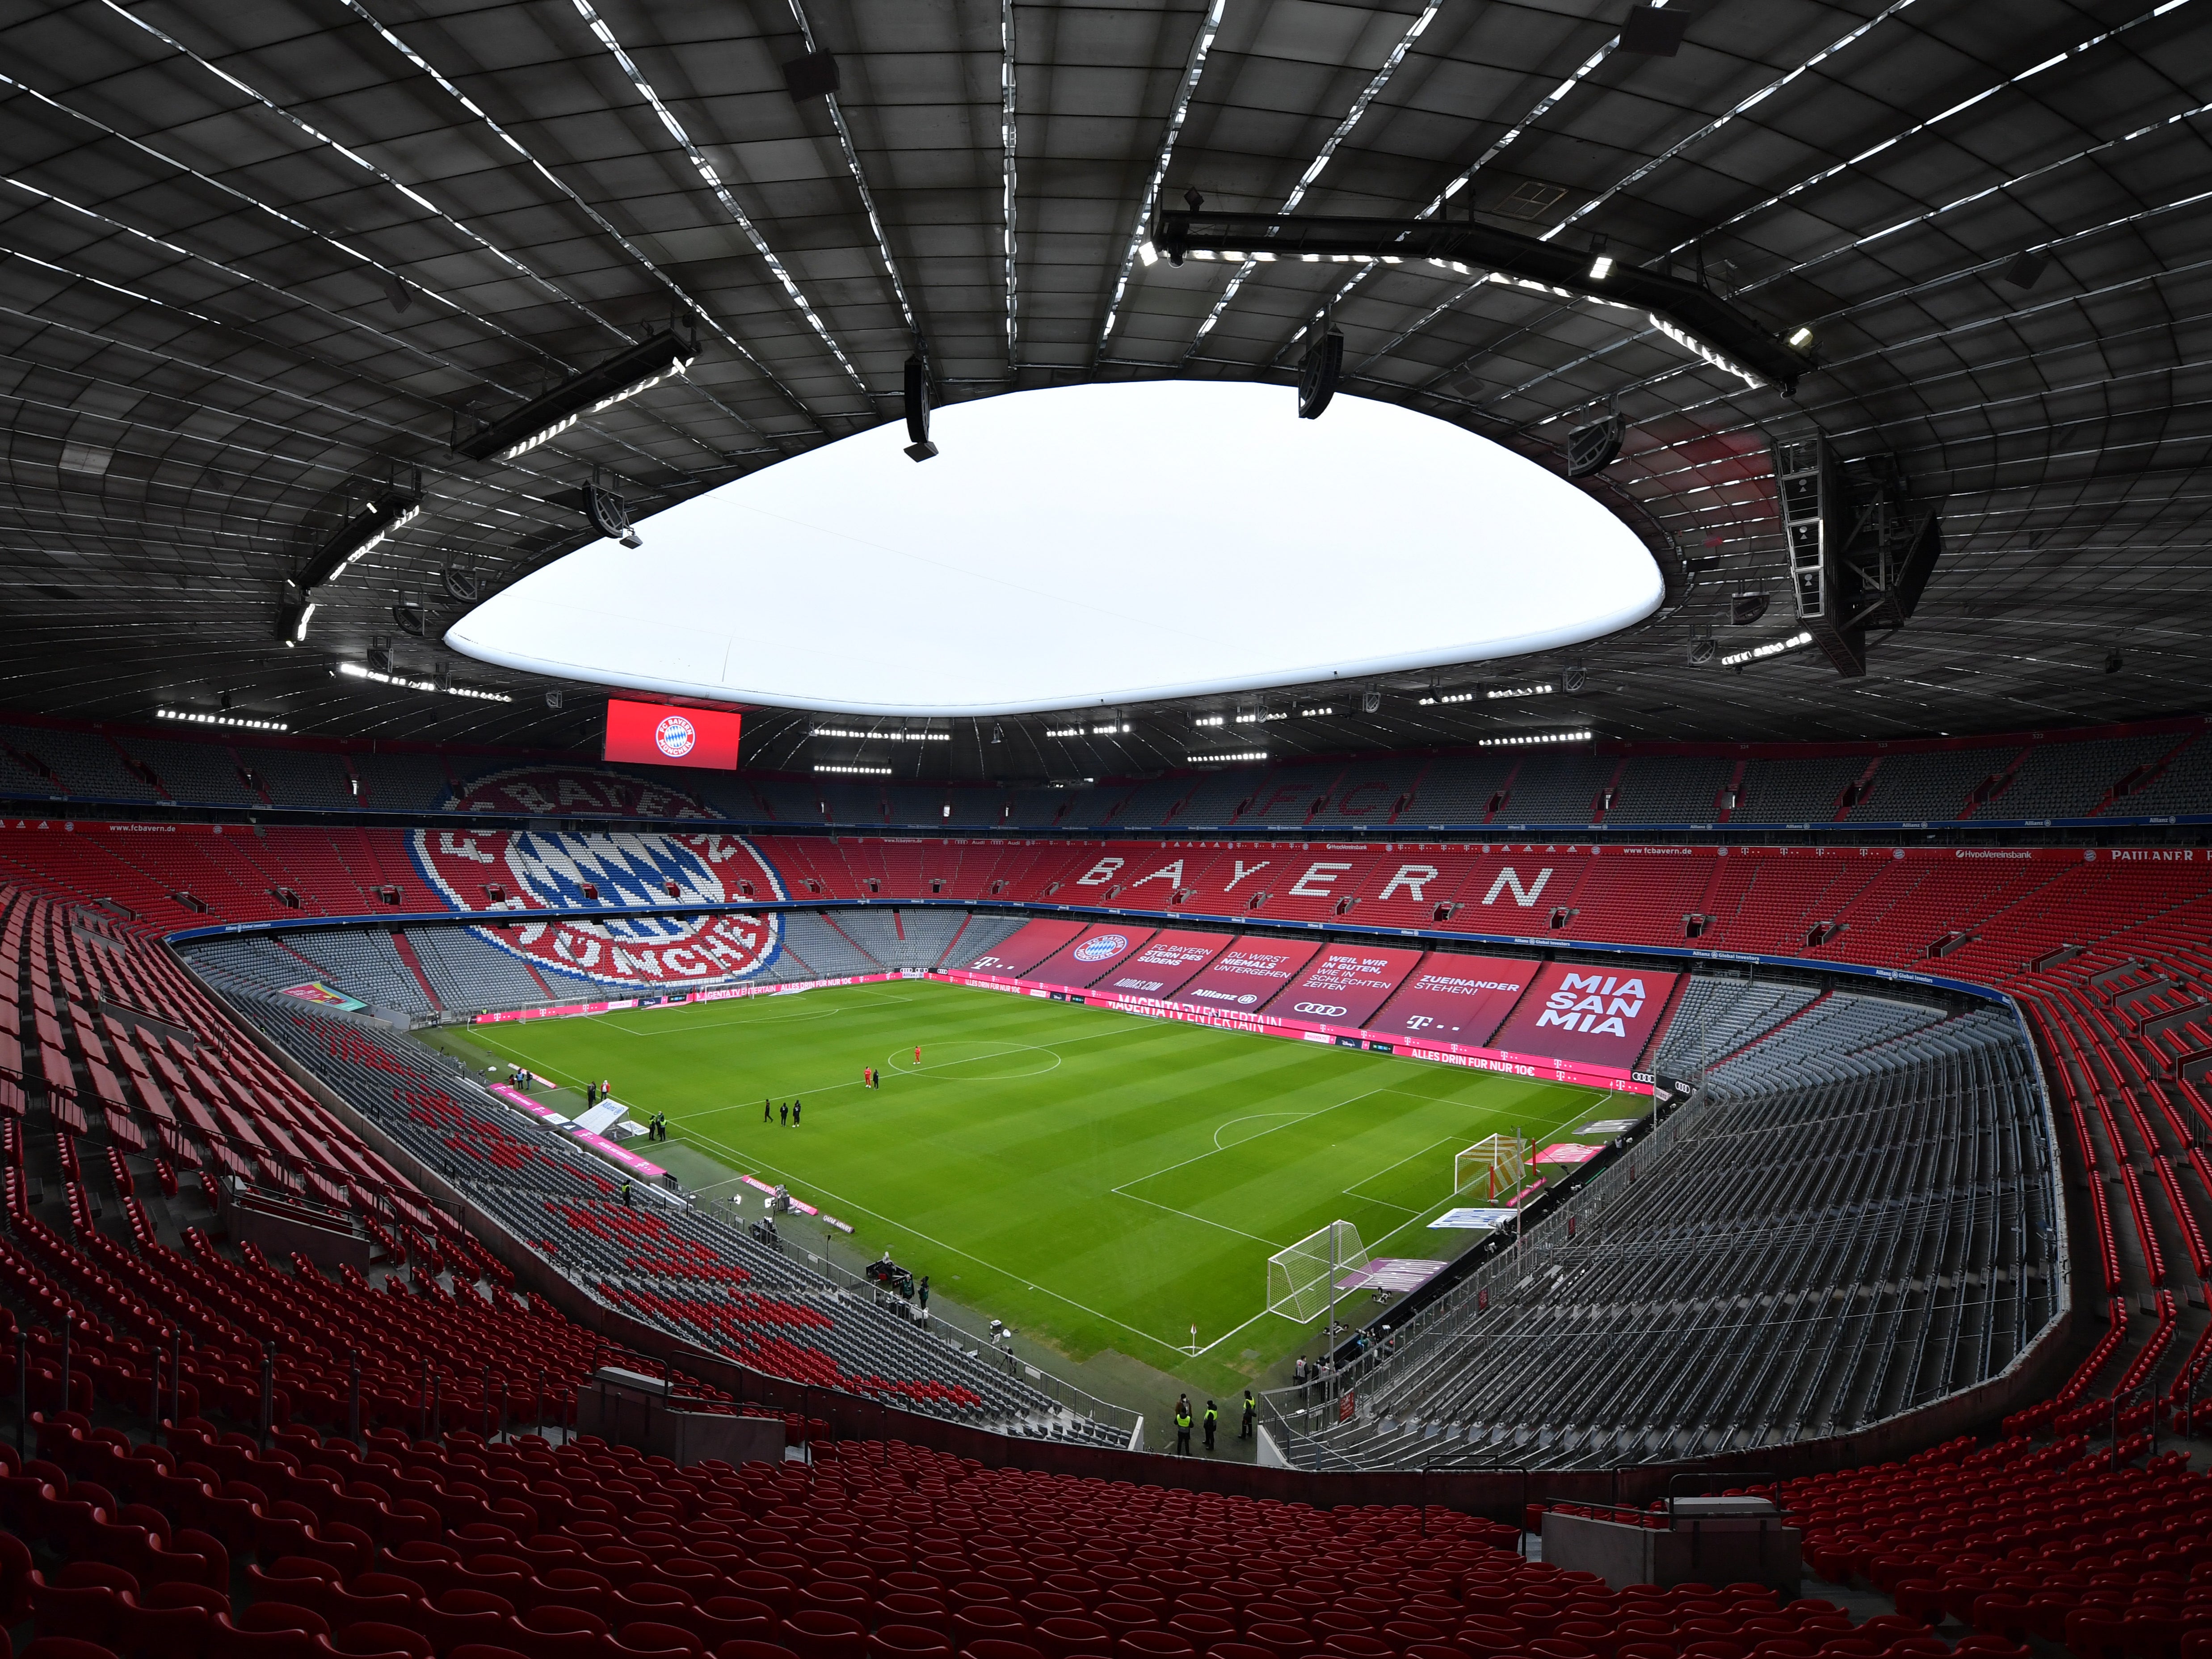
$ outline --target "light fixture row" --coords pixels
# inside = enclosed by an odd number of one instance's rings
[[[155,710],[157,719],[279,732],[289,732],[287,722],[224,714],[212,714],[161,707]]]
[[[378,671],[362,665],[346,661],[338,663],[337,671],[340,675],[403,689],[456,696],[468,699],[507,703],[514,701],[511,694],[430,679],[417,680]]]

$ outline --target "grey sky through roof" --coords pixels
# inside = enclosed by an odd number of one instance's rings
[[[447,630],[448,644],[486,663],[618,686],[857,714],[1000,715],[1363,678],[1571,646],[1640,620],[1660,602],[1663,583],[1648,550],[1611,513],[1545,469],[1462,428],[1391,404],[1346,397],[1320,422],[1297,420],[1288,390],[1247,385],[1156,382],[1016,393],[942,410],[932,429],[941,454],[917,467],[903,453],[903,427],[881,427],[670,508],[639,525],[641,550],[601,540],[507,589]]]

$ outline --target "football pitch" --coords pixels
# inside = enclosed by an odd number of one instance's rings
[[[1458,1253],[1477,1236],[1425,1225],[1451,1204],[1455,1154],[1488,1134],[1526,1133],[1532,1151],[1588,1119],[1616,1115],[1622,1097],[1319,1043],[1282,1040],[922,980],[474,1029],[471,1038],[559,1085],[607,1077],[635,1119],[665,1111],[672,1135],[729,1170],[777,1183],[855,1226],[855,1246],[932,1275],[933,1289],[1079,1360],[1109,1348],[1210,1387],[1254,1378],[1287,1353],[1318,1350],[1321,1329],[1266,1310],[1267,1257],[1338,1218],[1353,1223],[1370,1255],[1437,1259]],[[804,1102],[800,1127],[763,1121],[763,1100]],[[1364,1294],[1340,1305],[1348,1323],[1369,1310]],[[880,1069],[880,1089],[860,1086],[868,1066]],[[730,1182],[708,1196],[748,1191]]]

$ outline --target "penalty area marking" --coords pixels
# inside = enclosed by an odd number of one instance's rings
[[[761,1005],[799,998],[803,993],[767,993],[742,1001],[724,1018],[660,1024],[658,1029],[643,1029],[618,1022],[616,1012],[586,1017],[607,1028],[636,1037],[658,1037],[752,1024],[823,1019],[863,1008],[919,1000],[909,995],[885,994],[858,994],[837,1000],[819,1001],[775,1013],[755,1012]],[[866,993],[872,988],[819,988]],[[650,1016],[655,1011],[620,1011]]]
[[[1183,1357],[1190,1354],[1187,1345],[1169,1341],[1044,1286],[1034,1285],[1025,1274],[1015,1274],[962,1247],[933,1237],[904,1222],[876,1211],[857,1199],[836,1193],[805,1178],[793,1176],[810,1191],[833,1200],[853,1213],[872,1217],[900,1231],[969,1261],[1012,1282],[1024,1285],[1067,1306]],[[789,1173],[756,1158],[746,1158],[723,1143],[695,1134],[692,1138],[718,1151],[733,1164],[750,1164],[757,1169],[774,1174]],[[1225,1336],[1200,1352],[1207,1352]]]

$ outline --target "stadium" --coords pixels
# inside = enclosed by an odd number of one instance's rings
[[[2206,584],[2209,22],[2189,0],[1478,3],[1478,0],[903,0],[903,4],[74,0],[12,9],[4,57],[7,667],[0,711],[0,1653],[58,1659],[2212,1659],[2212,594]]]

